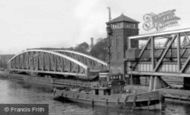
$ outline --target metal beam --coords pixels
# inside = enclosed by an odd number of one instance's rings
[[[107,66],[109,65],[105,62],[96,58],[89,55],[83,54],[85,53],[80,53],[75,51],[67,50],[54,50],[52,51],[59,52],[64,52],[69,53],[74,56],[70,56],[74,58],[75,58],[76,55],[84,57],[94,61],[98,63],[100,63],[105,66]]]
[[[145,72],[133,71],[129,71],[128,74],[133,75],[150,76],[148,77],[155,76],[169,77],[167,76],[171,77],[175,76],[180,77],[189,77],[190,79],[190,74],[184,74],[176,72],[177,73],[172,73],[158,72]]]
[[[166,38],[166,42],[165,42],[161,52],[162,55],[163,53],[165,48],[170,40],[168,39],[170,38]],[[158,57],[161,58],[161,55]],[[160,47],[159,49],[161,49]],[[158,49],[157,48],[157,50],[158,50]]]
[[[182,57],[183,57],[187,49],[186,47],[185,49],[183,49],[181,56]]]
[[[171,40],[168,44],[168,45],[164,51],[161,57],[156,65],[154,69],[154,71],[157,71],[159,68],[162,62],[162,61],[167,53],[169,49],[174,41],[176,37],[176,36],[177,35],[173,36]]]
[[[33,70],[34,71],[22,69],[10,69],[10,71],[19,71],[23,72],[21,71],[29,72],[42,73],[56,74],[63,75],[71,75],[76,76],[87,77],[87,75],[85,72],[84,74],[80,73],[64,72],[61,72],[49,71]]]
[[[177,34],[177,59],[178,71],[180,71],[181,67],[181,59],[180,50],[181,48],[180,47],[181,43],[180,45],[181,41],[180,38],[180,34]]]
[[[189,38],[185,32],[183,32],[184,35],[186,40],[188,40],[188,42],[190,42]]]
[[[180,73],[183,73],[190,60],[190,54],[189,57],[188,57],[180,71]]]
[[[141,51],[138,57],[140,59],[148,46],[150,41],[151,41],[151,37],[150,37],[147,42],[146,44]],[[139,60],[137,61],[136,62],[133,69],[135,69],[138,64]]]
[[[171,31],[167,31],[155,33],[149,34],[145,34],[134,36],[129,37],[129,39],[138,39],[148,37],[153,37],[151,36],[157,37],[155,36],[160,36],[164,35],[164,36],[178,33],[186,32],[190,32],[190,28],[185,28],[187,29],[180,29]]]
[[[187,49],[187,47],[185,46],[181,47],[186,49],[183,49],[183,51],[181,55],[182,58],[185,53]],[[183,38],[189,40],[189,38],[185,32],[183,32],[185,38]]]
[[[155,65],[154,54],[155,43],[154,42],[154,37],[151,37],[151,58],[152,70],[153,70]]]
[[[138,57],[140,59],[145,51],[149,44],[149,42],[150,42],[152,37],[149,37],[149,38],[146,44],[141,51]]]

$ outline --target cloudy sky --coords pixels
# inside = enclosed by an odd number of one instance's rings
[[[169,10],[176,9],[176,15],[181,18],[179,25],[174,28],[186,28],[190,27],[190,13],[189,15],[190,8],[187,0],[0,0],[0,54],[12,53],[16,53],[27,48],[42,47],[67,47],[74,46],[84,41],[90,43],[90,37],[94,37],[96,39],[100,37],[106,37],[105,23],[108,19],[108,12],[106,7],[110,5],[112,12],[112,18],[116,17],[123,13],[128,16],[141,22],[139,26],[141,33],[147,33],[142,30],[143,15],[152,12],[157,14]]]

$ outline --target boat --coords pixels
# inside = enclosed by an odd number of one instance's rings
[[[62,98],[66,101],[88,104],[94,107],[95,106],[111,107],[115,108],[124,109],[133,109],[131,110],[138,109],[160,110],[161,110],[163,106],[164,98],[159,92],[160,91],[142,91],[144,90],[139,91],[132,86],[130,89],[130,86],[126,85],[124,81],[120,79],[114,80],[109,80],[109,73],[100,73],[100,76],[98,81],[96,82],[92,82],[90,86],[90,87],[83,88],[85,87],[70,87],[54,88],[53,94],[55,98]]]

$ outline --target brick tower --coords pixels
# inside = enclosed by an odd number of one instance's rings
[[[129,36],[138,35],[138,30],[139,32],[138,25],[139,22],[126,16],[123,14],[122,14],[118,17],[113,19],[107,23],[107,26],[110,26],[112,31],[112,35],[110,35],[110,67],[111,73],[116,74],[123,74],[124,72],[124,67],[125,51],[127,50],[128,46],[128,38]],[[133,45],[138,45],[138,43],[137,43]]]

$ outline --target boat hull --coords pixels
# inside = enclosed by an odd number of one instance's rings
[[[64,99],[70,101],[78,103],[88,104],[92,106],[96,106],[110,107],[114,108],[123,109],[139,109],[154,110],[161,110],[162,108],[162,103],[158,100],[151,100],[151,103],[155,103],[153,104],[149,104],[151,105],[145,104],[141,106],[135,106],[134,108],[133,103],[128,103],[127,105],[123,104],[114,103],[108,102],[109,103],[104,102],[94,101],[94,105],[93,104],[93,102],[91,101],[79,99],[75,99],[66,97],[63,97]],[[148,103],[148,101],[144,101],[146,102],[136,102],[139,103]]]
[[[135,100],[133,99],[138,96],[133,95],[130,95],[130,99],[126,100],[126,98],[122,98],[122,96],[115,96],[117,97],[111,96],[100,96],[91,94],[79,93],[71,91],[56,90],[54,94],[54,97],[61,97],[65,100],[63,101],[69,101],[73,102],[80,103],[88,104],[92,106],[97,106],[110,107],[122,109],[140,109],[157,110],[161,110],[162,108],[162,102],[161,97],[157,96],[154,98],[148,100],[142,99],[141,100],[140,98]]]

